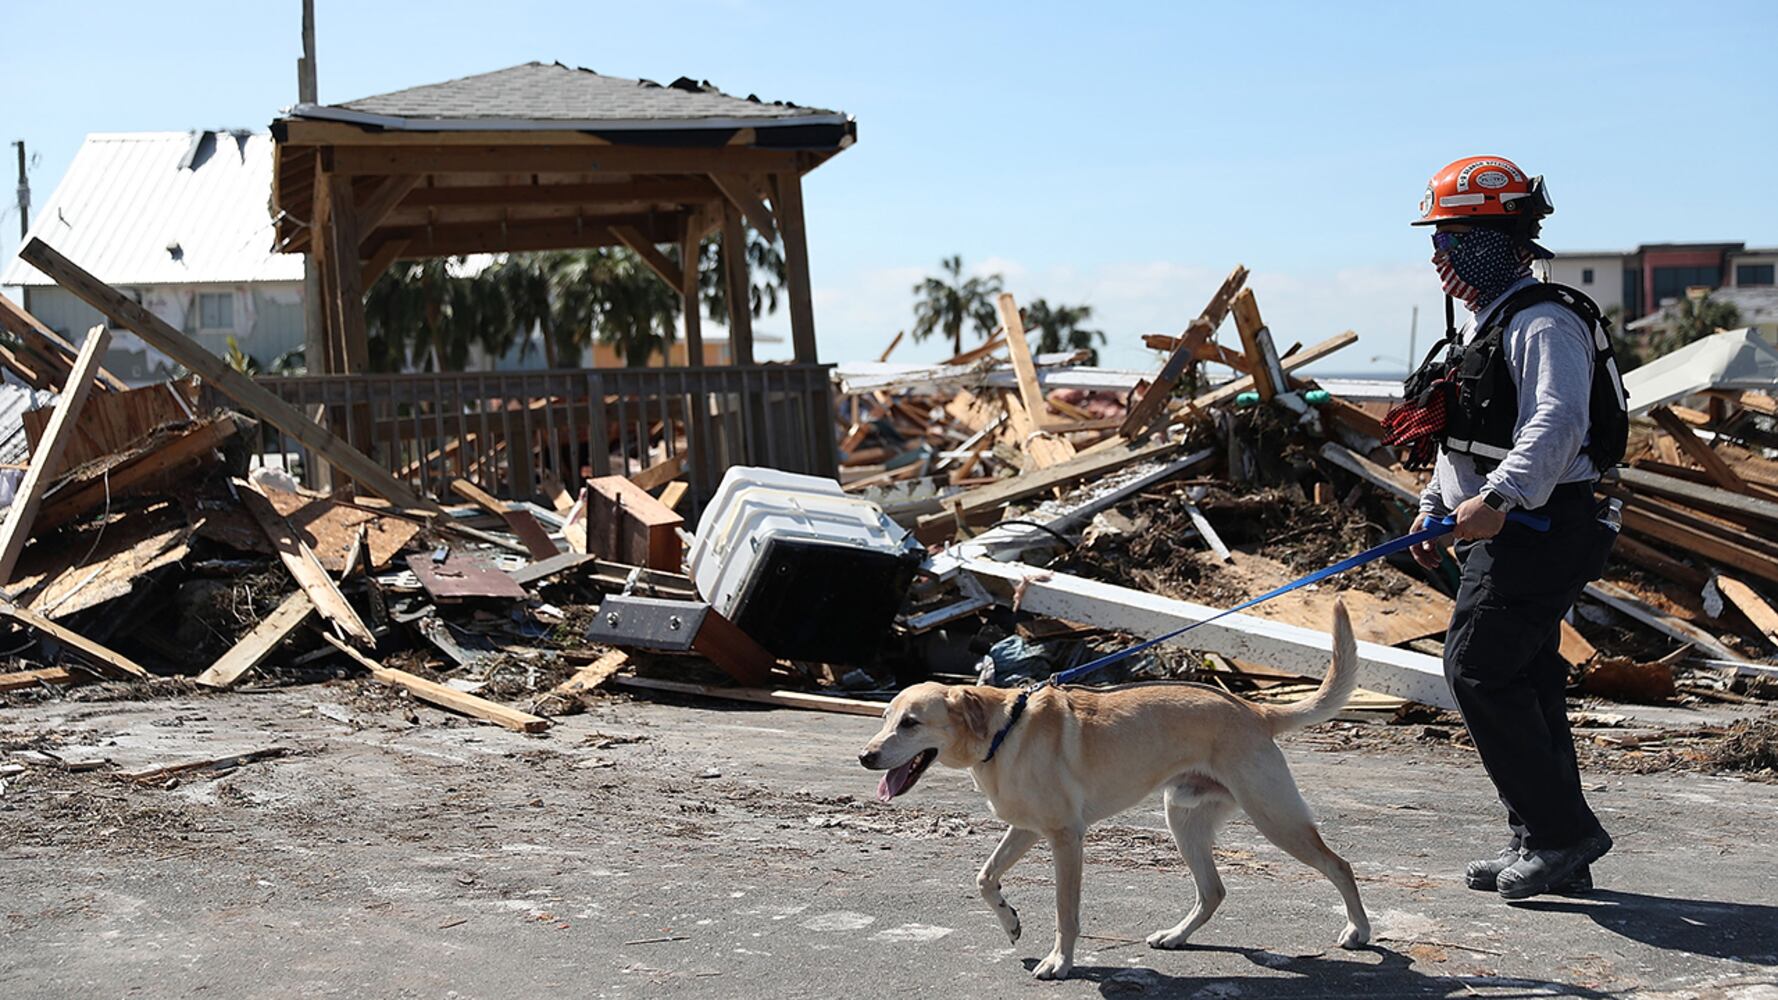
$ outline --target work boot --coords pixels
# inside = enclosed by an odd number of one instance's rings
[[[1568,848],[1530,850],[1523,852],[1523,858],[1497,874],[1497,890],[1501,897],[1510,900],[1519,900],[1554,891],[1564,891],[1571,878],[1585,871],[1590,883],[1590,864],[1606,854],[1614,844],[1609,834],[1602,830],[1596,834]]]
[[[1472,861],[1466,866],[1464,877],[1466,885],[1473,890],[1494,892],[1498,890],[1497,880],[1500,873],[1523,858],[1520,851],[1511,847],[1502,849],[1497,858]],[[1594,887],[1590,873],[1590,866],[1583,866],[1577,870],[1561,885],[1551,891],[1557,894],[1568,895],[1579,894],[1589,891]]]

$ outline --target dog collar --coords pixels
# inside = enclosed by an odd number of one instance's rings
[[[1007,723],[995,733],[988,752],[983,762],[987,763],[992,761],[1002,743],[1022,714],[1030,696],[1050,683],[1046,680],[1036,685],[1022,690],[1012,706]]]

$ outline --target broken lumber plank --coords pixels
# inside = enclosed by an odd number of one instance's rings
[[[1047,429],[1036,420],[1017,393],[1003,390],[1002,401],[1007,415],[1006,430],[1012,437],[1012,443],[1027,461],[1026,470],[1050,468],[1067,461],[1076,455],[1076,449],[1067,439]]]
[[[1701,628],[1667,614],[1608,581],[1600,580],[1586,585],[1584,592],[1588,597],[1600,602],[1624,615],[1682,642],[1690,643],[1709,655],[1718,659],[1740,662],[1745,659],[1731,650]]]
[[[690,488],[689,484],[682,480],[676,480],[666,485],[659,498],[663,506],[670,510],[675,510]]]
[[[380,464],[256,383],[140,305],[68,260],[40,239],[34,237],[18,255],[107,317],[207,381],[210,386],[293,437],[364,488],[400,506],[438,513],[438,506],[392,476]]]
[[[1015,587],[1023,584],[1020,609],[1036,614],[1147,636],[1159,634],[1218,615],[1219,609],[1060,573],[1049,573],[1036,567],[967,556],[960,561],[961,570],[972,574],[1006,603]],[[1176,640],[1176,645],[1267,665],[1313,678],[1325,675],[1331,658],[1332,636],[1328,633],[1235,613],[1205,625]],[[1358,642],[1359,685],[1367,689],[1447,709],[1455,709],[1439,658],[1367,642]]]
[[[1559,653],[1570,665],[1579,666],[1592,660],[1598,653],[1597,648],[1578,631],[1574,626],[1564,619],[1559,621]]]
[[[1003,327],[996,330],[980,345],[956,355],[941,364],[945,367],[952,367],[969,365],[991,354],[1004,345],[1007,330]],[[879,358],[879,362],[886,362],[887,358]]]
[[[37,687],[41,685],[69,685],[77,682],[82,677],[63,667],[47,667],[0,674],[0,692],[6,692]]]
[[[609,682],[619,687],[769,704],[781,707],[877,717],[882,715],[888,703],[791,691],[741,687],[724,687],[636,677],[617,676]]]
[[[1237,294],[1242,290],[1249,272],[1243,265],[1237,264],[1223,282],[1199,316],[1190,323],[1150,386],[1128,413],[1119,431],[1120,436],[1134,440],[1144,436],[1182,377],[1186,369],[1222,322]]]
[[[458,477],[452,479],[450,486],[454,492],[504,520],[533,559],[546,559],[554,556],[560,552],[531,512],[497,499],[466,479]]]
[[[1219,561],[1225,563],[1233,562],[1232,555],[1227,547],[1222,541],[1207,518],[1196,504],[1186,504],[1186,511],[1201,538],[1207,543]]]
[[[1719,487],[1739,493],[1750,493],[1748,485],[1708,443],[1698,438],[1694,431],[1667,406],[1657,406],[1646,414],[1694,461],[1698,463]]]
[[[1778,614],[1761,596],[1745,583],[1733,577],[1719,574],[1715,579],[1719,591],[1726,600],[1740,611],[1761,633],[1771,644],[1778,645]]]
[[[1162,440],[1140,445],[1122,442],[1101,451],[1081,455],[1050,468],[1025,473],[965,492],[959,498],[953,510],[920,518],[920,526],[950,521],[959,514],[968,517],[996,510],[1008,504],[1034,496],[1053,488],[1110,472],[1137,461],[1175,451],[1180,446],[1175,442]]]
[[[92,327],[73,364],[69,384],[57,399],[52,416],[37,447],[32,454],[29,468],[13,497],[0,532],[0,584],[10,582],[19,558],[31,536],[33,522],[51,476],[59,469],[63,452],[73,437],[77,418],[91,388],[93,376],[111,336],[103,324]]]
[[[1778,582],[1778,562],[1745,546],[1707,531],[1682,524],[1634,505],[1626,505],[1622,512],[1623,528],[1667,545],[1754,575],[1769,581]]]
[[[1302,350],[1290,354],[1280,360],[1280,367],[1286,375],[1327,356],[1357,341],[1358,335],[1352,331],[1345,331],[1340,334]],[[1183,405],[1185,412],[1202,411],[1226,403],[1242,392],[1253,389],[1255,385],[1253,375],[1246,375],[1207,392]]]
[[[552,723],[547,719],[505,706],[395,668],[386,667],[328,633],[322,632],[322,638],[368,670],[374,679],[387,685],[403,688],[418,698],[439,706],[523,733],[537,733],[548,729]]]
[[[124,656],[5,598],[0,598],[0,614],[15,620],[55,639],[88,661],[102,668],[112,668],[130,676],[145,679],[152,676],[145,668]]]
[[[1694,591],[1700,590],[1710,579],[1711,574],[1707,571],[1680,561],[1653,547],[1620,533],[1614,544],[1613,554],[1651,570]]]
[[[6,296],[0,294],[0,328],[12,333],[19,339],[23,353],[33,362],[31,366],[38,375],[50,381],[43,388],[65,388],[77,349],[53,330]],[[98,389],[104,392],[120,392],[128,389],[128,385],[104,368],[101,364],[92,377]]]
[[[629,654],[621,650],[610,650],[537,699],[532,706],[533,711],[538,711],[555,702],[562,702],[570,706],[576,703],[580,695],[597,690],[631,662]]]
[[[243,480],[234,480],[235,490],[242,503],[259,523],[289,573],[311,600],[316,611],[355,643],[367,647],[374,647],[375,640],[367,625],[346,600],[335,582],[309,547],[297,534],[288,521],[257,488]]]
[[[36,518],[38,530],[48,530],[68,522],[105,503],[108,496],[114,501],[139,486],[171,473],[192,462],[202,460],[238,431],[244,418],[224,414],[209,422],[199,425],[160,447],[142,453],[109,470],[102,476],[88,479],[70,490],[67,483],[60,484],[63,488],[47,495]]]
[[[1329,441],[1319,450],[1322,457],[1384,491],[1417,510],[1420,497],[1418,491],[1394,475],[1388,470],[1340,444]]]
[[[1232,305],[1232,312],[1248,363],[1249,372],[1262,401],[1268,402],[1278,394],[1289,390],[1286,373],[1281,365],[1273,339],[1259,312],[1252,288],[1244,288],[1236,297]]]
[[[218,758],[210,758],[161,767],[122,775],[125,779],[140,783],[150,783],[195,772],[216,773],[231,771],[245,764],[283,757],[293,752],[290,748],[280,746],[245,752]]]
[[[630,481],[640,489],[648,491],[679,478],[684,472],[690,454],[683,452],[678,455],[667,458],[629,477]]]
[[[1010,293],[1003,292],[997,297],[996,306],[1002,325],[1006,332],[1009,355],[1016,378],[1019,398],[1035,430],[1048,430],[1050,423],[1047,402],[1038,382],[1036,368],[1021,315],[1014,298]]]
[[[1686,502],[1687,504],[1721,512],[1730,512],[1758,517],[1778,524],[1778,503],[1755,496],[1690,481],[1642,468],[1627,467],[1618,470],[1619,479],[1639,492],[1651,493]]]
[[[223,689],[231,686],[245,673],[265,660],[297,628],[314,612],[315,606],[307,592],[300,588],[293,592],[269,615],[264,618],[221,657],[195,679],[197,683],[209,687]]]
[[[537,561],[515,570],[507,571],[507,575],[520,585],[526,587],[584,564],[594,561],[594,557],[585,553],[575,552],[562,552],[548,558]]]
[[[621,474],[594,478],[587,482],[585,519],[586,525],[586,550],[603,558],[672,571],[680,569],[682,546],[678,533],[684,519]]]

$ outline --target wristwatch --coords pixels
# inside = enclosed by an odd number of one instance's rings
[[[1512,501],[1504,495],[1493,489],[1488,489],[1481,495],[1482,503],[1489,508],[1498,512],[1505,513],[1509,512],[1513,506]]]

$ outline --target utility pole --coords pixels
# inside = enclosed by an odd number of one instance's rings
[[[327,371],[326,341],[323,320],[321,279],[315,261],[313,240],[304,256],[304,278],[303,293],[305,328],[304,364],[308,373],[317,375]],[[298,103],[303,104],[318,104],[315,46],[314,0],[301,0],[302,14],[301,33],[302,53],[298,61]]]
[[[18,184],[17,191],[17,203],[19,211],[19,227],[21,249],[28,234],[29,225],[30,191],[27,172],[27,155],[25,142],[21,139],[13,141],[17,151]],[[30,308],[29,287],[21,288],[22,307],[28,312]]]

